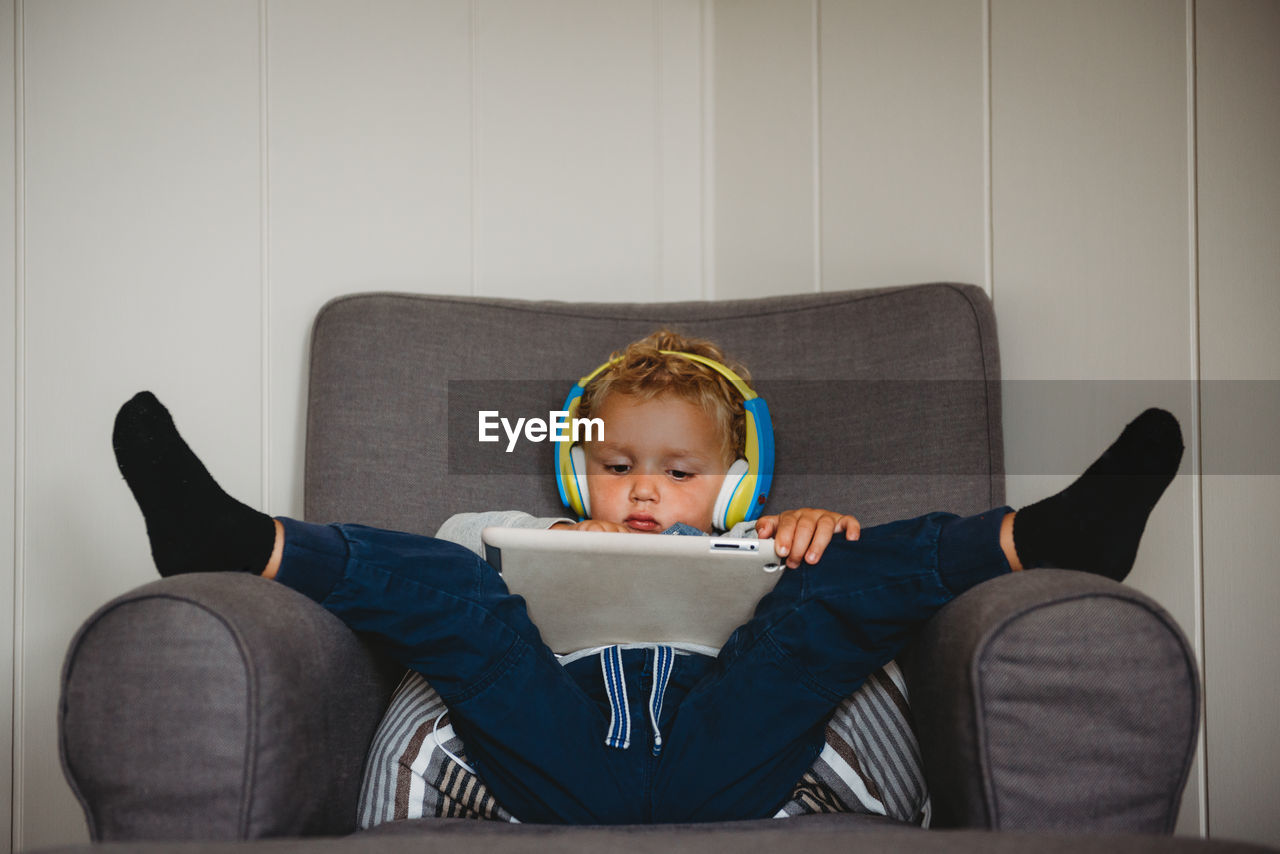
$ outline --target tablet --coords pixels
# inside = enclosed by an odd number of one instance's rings
[[[501,572],[511,592],[523,596],[545,643],[558,655],[603,645],[635,643],[682,643],[718,650],[736,628],[750,619],[759,600],[776,585],[783,565],[774,553],[773,540],[486,527],[482,533],[487,561]]]

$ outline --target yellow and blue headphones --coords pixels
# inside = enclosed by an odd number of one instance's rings
[[[665,354],[679,356],[709,367],[726,378],[743,397],[746,422],[745,459],[737,459],[729,469],[714,506],[712,521],[717,530],[727,531],[740,522],[758,518],[763,510],[771,483],[774,463],[774,440],[768,405],[733,371],[719,362],[696,354],[679,351],[659,350]],[[562,442],[556,444],[556,481],[561,501],[581,518],[590,516],[585,454],[581,444]],[[585,388],[595,377],[619,361],[620,357],[603,364],[579,380],[569,393],[561,409],[568,413],[567,420],[570,425],[577,414]]]

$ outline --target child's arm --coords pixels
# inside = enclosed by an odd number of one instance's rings
[[[797,569],[802,561],[811,564],[817,563],[834,534],[844,531],[846,541],[857,539],[860,533],[860,522],[851,515],[814,508],[802,508],[795,510],[788,510],[776,515],[763,516],[756,523],[756,534],[762,538],[774,537],[775,551],[779,557],[786,557],[787,568]]]
[[[489,526],[540,529],[548,529],[560,523],[572,524],[572,520],[566,518],[534,517],[522,511],[492,511],[488,512],[471,512],[455,514],[445,521],[436,532],[436,537],[456,543],[483,557],[485,552],[482,540],[482,529]]]

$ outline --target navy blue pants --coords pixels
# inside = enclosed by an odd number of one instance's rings
[[[520,597],[510,594],[500,575],[473,552],[445,540],[350,525],[317,525],[284,519],[285,545],[277,580],[306,594],[359,632],[371,634],[395,660],[423,675],[444,700],[472,764],[500,803],[523,822],[624,823],[730,820],[773,816],[821,750],[826,722],[839,702],[899,653],[914,631],[953,597],[978,583],[1010,571],[997,536],[1007,507],[965,518],[939,513],[864,529],[856,542],[834,539],[817,565],[782,571],[775,589],[761,600],[751,620],[736,630],[717,657],[681,654],[660,663],[653,649],[619,650],[632,721],[629,748],[606,747],[612,709],[600,657],[588,656],[562,666],[541,638]],[[655,750],[648,702],[657,664],[670,666],[657,724],[662,749]]]

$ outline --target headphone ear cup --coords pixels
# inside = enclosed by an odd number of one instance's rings
[[[590,499],[587,484],[585,453],[581,445],[573,445],[570,449],[570,456],[573,472],[574,482],[577,490],[580,507],[573,507],[584,518],[590,518]]]
[[[744,459],[738,459],[731,466],[726,474],[714,506],[712,520],[715,527],[723,531],[729,530],[733,526],[727,518],[727,514],[731,501],[749,470],[749,463]]]

